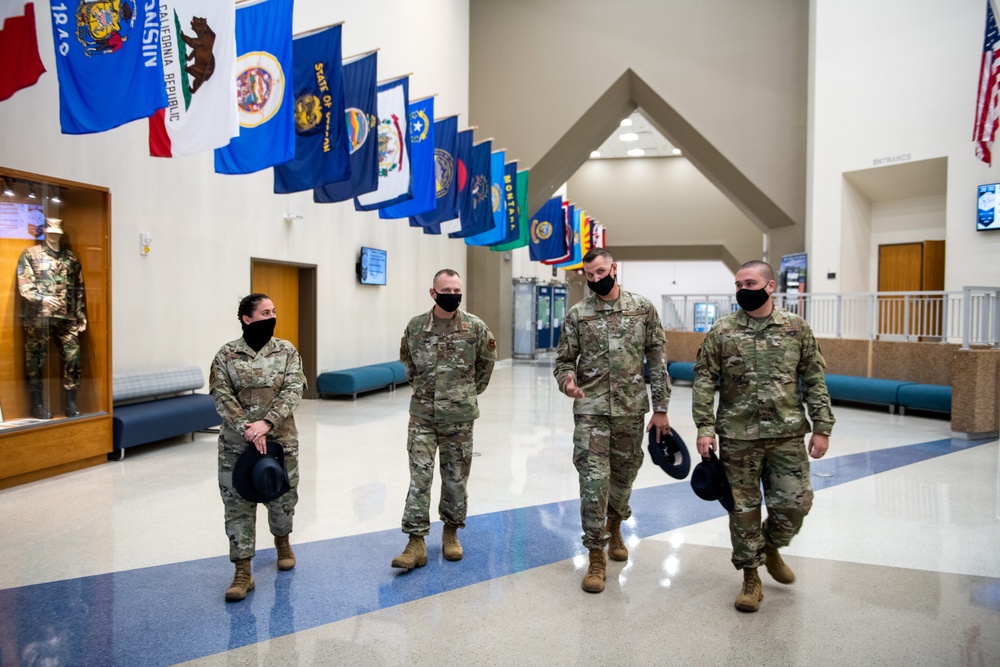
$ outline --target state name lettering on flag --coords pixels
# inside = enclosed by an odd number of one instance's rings
[[[529,170],[517,171],[516,180],[516,199],[518,222],[518,238],[510,243],[491,246],[491,250],[499,252],[510,251],[527,246],[530,242],[530,224],[528,218],[528,192]]]
[[[293,3],[286,0],[260,0],[237,5],[236,10],[236,34],[238,54],[236,72],[236,100],[240,121],[240,133],[226,146],[215,150],[215,171],[224,174],[243,174],[252,173],[293,159],[295,152],[295,134],[293,120],[292,51],[292,19]]]
[[[566,255],[566,224],[565,219],[566,211],[561,197],[557,196],[550,199],[531,219],[531,242],[529,246],[530,261],[541,261],[548,260]]]
[[[987,0],[985,35],[982,50],[981,63],[973,139],[976,144],[975,151],[980,160],[991,165],[991,151],[998,124],[998,96],[1000,89],[1000,38],[991,0]]]
[[[434,98],[432,96],[410,102],[408,118],[410,133],[410,161],[412,192],[413,196],[410,200],[394,205],[379,209],[379,217],[383,219],[396,219],[424,213],[434,208],[436,197],[435,185],[434,138]]]
[[[33,3],[16,0],[4,0],[0,5],[0,101],[8,99],[17,91],[34,85],[45,70],[40,58],[38,47],[34,7]]]
[[[440,224],[457,218],[456,203],[456,184],[455,151],[457,139],[457,116],[450,116],[435,121],[434,131],[435,149],[435,183],[436,193],[435,208],[424,213],[410,217],[411,226],[422,227],[425,233],[441,234]]]
[[[408,123],[409,94],[408,90],[409,74],[378,85],[377,92],[378,124],[377,128],[378,178],[376,191],[355,197],[355,209],[361,211],[375,210],[407,201],[412,199],[412,190],[410,160],[410,143]]]
[[[149,118],[149,155],[156,157],[175,157],[191,155],[226,146],[240,131],[239,111],[233,100],[236,94],[236,9],[234,3],[223,0],[160,0],[160,47],[163,60],[164,80],[168,104]]]
[[[112,2],[86,2],[73,5],[62,2],[50,4],[60,103],[60,123],[63,134],[82,134],[102,132],[140,118],[148,118],[157,110],[167,106],[160,41],[159,0],[145,0],[142,6],[135,0],[116,0]]]
[[[293,57],[295,156],[292,160],[274,167],[274,192],[281,194],[310,190],[327,183],[343,180],[350,177],[350,155],[344,111],[345,106],[341,54],[342,32],[341,23],[304,33],[293,38]]]

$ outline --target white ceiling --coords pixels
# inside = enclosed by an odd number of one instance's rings
[[[642,148],[646,153],[641,157],[674,157],[673,151],[675,147],[653,127],[640,111],[636,110],[628,117],[632,124],[630,127],[623,126],[616,129],[601,146],[597,149],[601,154],[599,159],[614,158],[630,158],[626,151],[635,148]],[[628,142],[622,141],[619,136],[628,133],[638,134],[637,140]]]

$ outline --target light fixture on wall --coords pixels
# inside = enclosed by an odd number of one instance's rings
[[[16,196],[11,183],[6,177],[3,180],[4,189],[3,190],[3,194],[8,197],[12,197]]]
[[[49,201],[57,205],[63,203],[59,195],[59,188],[54,188],[54,194],[49,197]]]
[[[299,220],[304,219],[302,215],[292,213],[289,207],[284,214],[283,219],[286,223],[290,223],[295,220]]]
[[[28,199],[34,200],[38,199],[34,189],[34,185],[29,183],[29,186]]]

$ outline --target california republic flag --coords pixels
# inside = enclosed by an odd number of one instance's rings
[[[231,0],[160,0],[161,45],[168,106],[150,117],[149,145],[151,156],[162,157],[184,156],[227,146],[232,138],[239,135],[239,109],[233,102],[236,98],[236,66],[235,3]]]
[[[0,0],[0,100],[6,100],[19,90],[34,84],[45,70],[39,55],[33,3],[26,3],[20,0]]]

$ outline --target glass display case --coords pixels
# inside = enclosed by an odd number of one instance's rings
[[[0,489],[104,461],[111,450],[110,260],[110,194],[108,189],[0,167],[0,414],[0,452],[5,463],[0,468]]]

